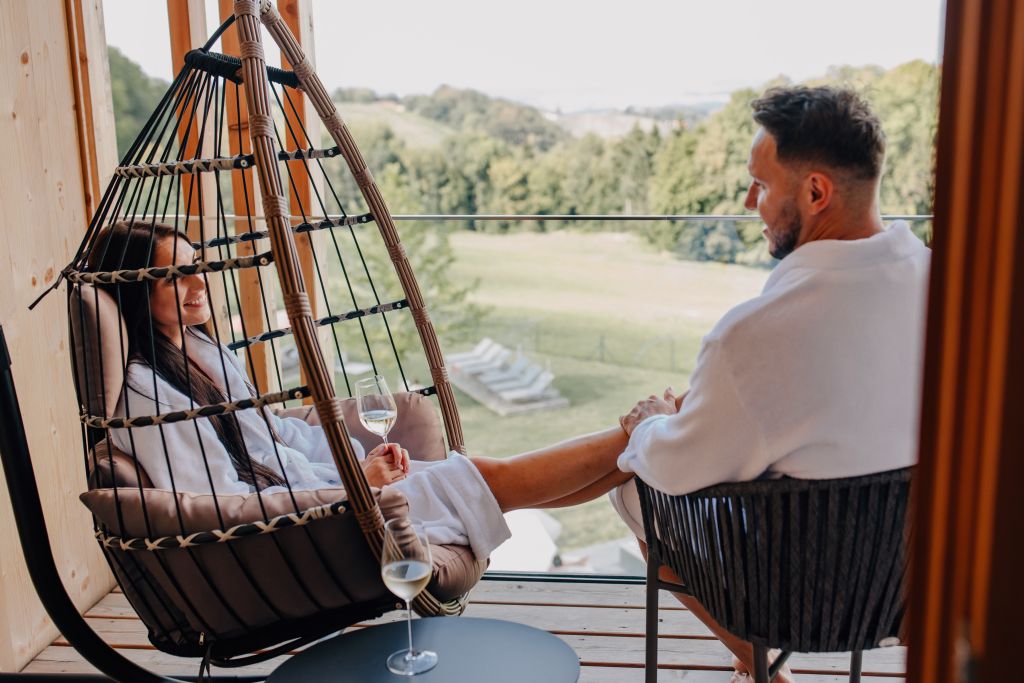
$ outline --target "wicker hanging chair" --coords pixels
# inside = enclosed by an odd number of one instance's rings
[[[375,444],[359,426],[351,400],[339,397],[320,342],[341,364],[345,390],[352,396],[344,369],[347,351],[364,357],[375,372],[400,376],[399,419],[393,434],[415,457],[444,458],[448,449],[463,451],[462,431],[435,332],[391,216],[356,145],[290,31],[269,1],[236,0],[233,14],[202,49],[193,51],[116,171],[74,259],[66,270],[73,362],[82,411],[85,458],[91,488],[82,498],[94,515],[97,537],[122,590],[145,624],[155,647],[173,654],[204,657],[221,665],[242,665],[266,658],[397,606],[379,578],[384,516],[403,514],[406,504],[400,492],[370,488],[348,437]],[[201,422],[271,409],[320,422],[345,489],[294,490],[286,479],[283,492],[241,494],[178,491],[155,488],[135,453],[116,450],[110,434],[169,429],[174,422]],[[244,358],[254,390],[251,395],[178,410],[129,415],[116,408],[127,391],[128,337],[121,309],[126,289],[192,275],[204,277],[213,312],[209,337]],[[199,261],[166,267],[90,268],[109,228],[118,224],[155,232],[164,223],[188,234]],[[466,547],[436,547],[433,583],[413,603],[421,616],[461,614],[467,592],[485,569]],[[432,383],[424,389],[411,384],[394,336],[401,325],[415,326]],[[366,205],[364,213],[347,214],[324,166],[342,156]],[[295,90],[309,98],[335,146],[320,149],[296,115]],[[316,206],[288,205],[280,171],[283,163],[289,187],[300,177],[323,179],[327,191],[313,190]],[[261,21],[295,71],[267,68],[262,54]],[[238,30],[241,58],[213,53],[208,49],[225,30]],[[389,255],[393,273],[374,273],[372,250]],[[297,353],[302,379],[289,385],[283,365]],[[307,282],[327,308],[327,317],[313,318]],[[231,112],[248,112],[248,131],[229,125]],[[297,244],[309,250],[313,272],[301,268]],[[342,297],[332,295],[327,271],[334,267],[333,281],[343,282]],[[287,313],[287,328],[273,314],[280,301]],[[326,243],[327,257],[313,246],[314,236]],[[260,196],[262,215],[250,210]],[[166,451],[168,472],[175,454]]]

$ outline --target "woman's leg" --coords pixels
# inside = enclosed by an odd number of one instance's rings
[[[588,502],[607,493],[612,489],[627,482],[635,476],[632,472],[622,472],[618,468],[579,490],[564,496],[546,502],[537,506],[541,508],[552,508],[567,507]]]
[[[473,463],[477,466],[503,511],[540,506],[575,493],[618,471],[616,463],[619,454],[625,449],[628,438],[620,427],[578,437],[538,450],[504,459],[484,458],[472,458]],[[595,490],[590,497],[595,497],[600,493]]]

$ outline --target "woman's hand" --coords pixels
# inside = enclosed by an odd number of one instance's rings
[[[386,445],[382,444],[370,451],[362,462],[362,466],[368,482],[371,486],[380,487],[404,479],[409,470],[409,455],[407,450],[394,443],[390,443]]]

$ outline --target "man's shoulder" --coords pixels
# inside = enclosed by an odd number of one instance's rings
[[[722,316],[705,338],[706,343],[718,342],[723,344],[738,336],[744,336],[752,328],[763,328],[764,324],[772,319],[771,312],[776,305],[780,294],[778,291],[768,291],[760,294],[733,307]]]

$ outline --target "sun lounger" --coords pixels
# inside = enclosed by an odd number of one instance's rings
[[[479,360],[495,343],[491,338],[485,337],[470,351],[451,354],[446,357],[446,363],[453,365],[460,362],[464,362],[474,360]]]
[[[521,389],[514,389],[500,392],[499,394],[502,399],[506,401],[513,402],[527,401],[539,398],[548,390],[555,376],[549,371],[545,371],[538,376],[530,385]]]
[[[518,379],[531,363],[528,357],[523,355],[519,355],[514,362],[506,367],[481,373],[477,379],[481,382],[488,385]]]
[[[509,349],[502,349],[494,358],[488,361],[460,364],[458,368],[460,372],[476,375],[497,370],[505,366],[512,353]]]
[[[502,354],[510,354],[509,350],[497,343],[493,343],[484,353],[480,358],[468,359],[452,363],[452,368],[459,372],[470,372],[475,368],[487,365],[502,357]]]
[[[544,371],[542,367],[532,362],[518,377],[508,380],[491,383],[487,385],[490,390],[498,393],[505,391],[524,388],[532,383]]]

